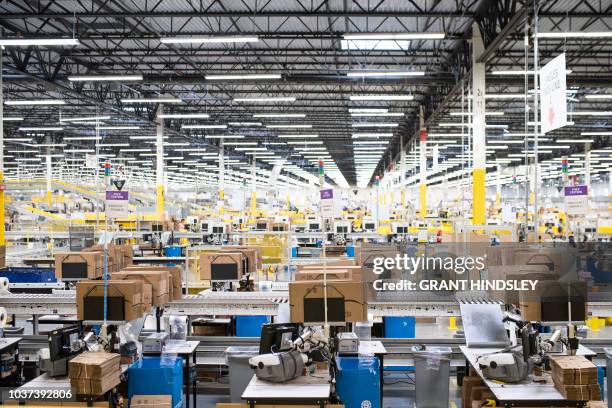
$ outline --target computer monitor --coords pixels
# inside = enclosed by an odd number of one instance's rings
[[[372,222],[365,222],[364,225],[364,230],[375,230],[376,228],[376,224]]]
[[[213,226],[212,229],[212,233],[215,234],[223,234],[224,232],[224,227],[220,226]]]
[[[337,234],[348,233],[348,227],[346,226],[342,226],[340,225],[336,227],[336,232]]]
[[[266,324],[262,325],[260,340],[259,354],[277,353],[291,349],[293,340],[294,340],[298,337],[299,329],[299,324],[283,323],[277,324]]]
[[[80,338],[81,333],[81,329],[80,325],[73,325],[67,327],[56,329],[48,333],[48,338],[50,357],[50,361],[55,361],[78,353],[79,347],[77,350],[74,346]]]
[[[320,230],[320,224],[318,223],[309,223],[309,230],[314,231]]]
[[[257,223],[256,226],[256,230],[267,230],[267,223]]]

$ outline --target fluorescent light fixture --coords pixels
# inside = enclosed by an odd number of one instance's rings
[[[20,131],[62,131],[63,129],[63,127],[21,127],[17,129]]]
[[[129,143],[101,143],[97,145],[100,147],[125,147],[129,146]]]
[[[81,76],[68,76],[68,80],[74,82],[92,81],[96,82],[101,81],[139,81],[143,80],[143,75],[83,75]]]
[[[91,141],[100,140],[101,138],[102,137],[90,136],[78,136],[72,137],[68,136],[63,138],[64,141]]]
[[[252,42],[256,42],[260,39],[256,36],[193,36],[191,37],[168,37],[160,38],[160,42],[166,44],[188,44],[211,43],[233,43]]]
[[[22,117],[3,117],[2,120],[3,122],[16,121],[22,121],[25,119]]]
[[[366,123],[352,123],[351,127],[397,127],[400,125],[397,123],[384,123],[368,122]]]
[[[127,125],[123,126],[101,126],[97,128],[100,130],[135,130],[140,129],[140,126],[130,126]]]
[[[264,125],[260,122],[229,122],[228,125],[231,126],[242,127],[257,126],[261,126]]]
[[[370,77],[399,77],[420,76],[424,76],[426,72],[420,71],[351,71],[346,74],[347,77],[363,77],[365,78]]]
[[[128,149],[119,149],[123,152],[148,152],[152,150],[150,149],[143,149],[135,148],[132,148]]]
[[[90,117],[72,117],[60,118],[60,122],[72,122],[91,121],[102,120],[106,120],[110,119],[110,116],[94,116]]]
[[[205,138],[208,139],[243,139],[244,137],[244,135],[206,135]]]
[[[182,100],[180,98],[162,97],[160,98],[131,98],[121,99],[121,102],[126,104],[149,103],[182,103]]]
[[[129,136],[129,139],[134,140],[155,140],[158,138],[155,136],[150,136],[143,135],[139,136]],[[167,139],[169,138],[168,136],[164,136],[163,139]]]
[[[569,115],[574,116],[612,116],[612,111],[577,111],[573,112],[568,112]]]
[[[79,40],[75,38],[15,38],[11,39],[0,39],[0,46],[65,46],[75,46],[80,44]]]
[[[501,111],[486,111],[485,109],[485,115],[488,116],[503,116],[505,112]],[[473,114],[466,112],[450,112],[450,116],[470,116]]]
[[[445,39],[445,33],[437,33],[431,32],[433,33],[352,33],[344,34],[343,37],[346,40],[428,40]]]
[[[538,32],[538,38],[564,39],[567,38],[607,38],[612,37],[612,31],[598,32],[585,32],[582,31],[578,32]]]
[[[269,79],[281,79],[281,74],[250,74],[248,75],[205,75],[205,80],[248,80]]]
[[[403,117],[405,113],[399,112],[388,112],[384,113],[351,113],[352,118],[353,117]]]
[[[258,97],[256,98],[235,98],[234,97],[233,102],[244,102],[248,103],[252,102],[256,103],[257,102],[293,102],[297,99],[294,97]],[[255,114],[254,117],[256,117]]]
[[[65,101],[56,99],[43,99],[41,100],[8,100],[3,103],[8,106],[22,106],[39,105],[37,106],[46,105],[65,105]]]
[[[216,125],[212,124],[210,125],[182,125],[181,128],[184,129],[226,129],[228,125]]]
[[[284,124],[280,125],[266,125],[267,128],[274,129],[281,129],[285,128],[288,129],[307,128],[312,128],[312,124]]]
[[[557,139],[556,142],[559,143],[592,143],[595,141],[592,139]]]
[[[278,137],[281,138],[316,138],[320,135],[316,134],[279,134]]]
[[[157,115],[157,118],[166,119],[175,119],[173,118],[180,119],[206,119],[210,118],[210,114],[200,113],[194,113],[190,114],[163,114]]]
[[[381,137],[392,137],[394,133],[353,133],[351,138],[363,138],[372,137],[376,138]]]
[[[32,140],[32,138],[6,138],[5,137],[4,142],[27,142]]]
[[[239,147],[234,149],[234,150],[239,151],[246,151],[244,152],[253,151],[264,151],[268,150],[264,147]]]
[[[612,99],[612,94],[588,94],[590,95],[585,95],[585,99],[601,100],[604,99]]]
[[[388,141],[353,141],[353,144],[356,145],[383,145],[388,144]]]
[[[351,95],[350,98],[351,101],[390,101],[411,100],[415,99],[413,95],[376,95],[372,94],[370,95]]]
[[[599,131],[595,132],[581,132],[580,135],[583,136],[612,136],[612,131]]]
[[[67,153],[94,153],[95,151],[95,149],[64,149],[64,152]]]
[[[292,145],[323,145],[323,141],[316,140],[318,141],[287,141],[287,144]]]
[[[253,117],[260,118],[305,118],[307,114],[294,114],[278,113],[275,113],[271,114],[253,114]]]
[[[258,143],[256,142],[241,142],[227,141],[229,142],[224,142],[224,145],[227,146],[257,146]]]
[[[492,75],[504,75],[508,76],[515,75],[525,75],[526,72],[527,74],[528,75],[533,75],[535,71],[531,70],[526,70],[528,71],[522,70],[496,70],[491,72]],[[566,70],[566,74],[570,74],[574,71],[570,70]]]
[[[349,108],[349,113],[353,114],[354,113],[385,113],[389,112],[387,108]]]
[[[524,144],[524,141],[520,140],[487,140],[486,143],[489,144],[506,144],[504,145],[511,144]]]

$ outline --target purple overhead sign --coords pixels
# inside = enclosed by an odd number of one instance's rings
[[[587,195],[588,193],[588,186],[584,185],[579,185],[577,186],[573,186],[565,187],[564,195],[567,197],[568,196],[580,196]]]
[[[320,190],[320,198],[323,199],[332,199],[333,197],[333,189],[323,189],[325,190]]]
[[[129,199],[128,192],[126,191],[106,191],[106,200],[127,200]]]

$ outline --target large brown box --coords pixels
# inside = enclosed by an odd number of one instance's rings
[[[258,268],[260,268],[261,261],[259,253],[256,249],[247,247],[239,247],[233,246],[231,247],[223,247],[218,251],[224,253],[228,252],[233,253],[242,253],[246,260],[246,273],[256,273]]]
[[[596,384],[598,383],[597,368],[594,363],[590,361],[583,356],[550,356],[550,361],[553,379],[560,384],[567,385],[581,385]]]
[[[145,283],[152,285],[152,306],[163,306],[168,303],[169,296],[170,275],[167,271],[158,270],[156,271],[139,271],[127,270],[129,271],[115,272],[111,274],[112,279],[123,280],[141,280]]]
[[[586,320],[587,314],[587,306],[586,297],[587,289],[586,282],[575,281],[571,282],[543,281],[537,283],[535,291],[518,291],[518,304],[522,317],[529,321],[548,321],[556,322],[569,320],[567,314],[568,292],[571,294],[572,302],[572,321]]]
[[[133,320],[142,316],[145,311],[145,306],[143,302],[143,280],[109,280],[107,290],[108,307],[107,320]],[[103,320],[104,288],[105,282],[101,280],[89,281],[91,280],[77,281],[76,295],[77,301],[77,320],[90,320],[99,321]]]
[[[95,279],[103,276],[104,265],[102,252],[72,252],[68,253],[55,253],[55,274],[57,279]]]
[[[170,273],[172,280],[171,300],[178,300],[182,299],[182,282],[183,284],[182,275],[182,268],[178,266],[153,266],[132,265],[123,269],[126,271],[133,271],[149,270],[153,271],[160,270],[168,271]]]
[[[224,281],[240,280],[243,274],[243,253],[218,252],[216,253],[202,253],[200,256],[200,279],[203,280],[226,280]]]
[[[367,320],[367,306],[366,285],[361,282],[345,281],[327,282],[327,307],[328,311],[327,322],[358,322]],[[319,323],[324,321],[324,282],[320,281],[289,282],[289,298],[291,323]]]
[[[471,407],[471,399],[472,391],[471,393],[472,388],[485,385],[483,381],[480,377],[476,376],[467,376],[463,378],[462,393],[462,400],[461,407]]]
[[[76,394],[81,395],[101,395],[119,385],[121,381],[120,379],[121,371],[117,369],[117,371],[100,378],[91,379],[79,378],[70,380],[71,387],[75,389]]]
[[[97,352],[85,352],[78,355],[69,361],[68,370],[69,368],[69,377],[72,379],[81,378],[83,379],[98,378],[114,372],[120,369],[120,355],[115,353]]]
[[[130,400],[130,408],[172,408],[172,395],[134,395]]]
[[[117,271],[122,268],[123,259],[123,255],[118,245],[110,244],[107,247],[107,263],[109,272],[113,272]],[[96,252],[102,254],[102,261],[104,258],[104,246],[100,245],[94,245],[94,246],[84,249],[83,252]]]

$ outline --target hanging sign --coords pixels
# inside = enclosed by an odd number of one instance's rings
[[[566,67],[565,54],[561,54],[555,58],[543,67],[541,69],[539,73],[541,94],[540,98],[541,110],[541,132],[546,133],[567,125],[566,78]]]

